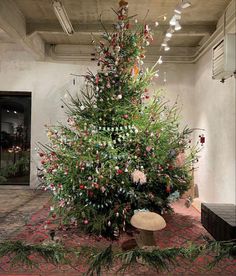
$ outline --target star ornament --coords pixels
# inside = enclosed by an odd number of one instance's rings
[[[120,2],[119,0],[119,6],[121,7],[129,5],[127,4],[129,3],[123,0],[121,0]]]

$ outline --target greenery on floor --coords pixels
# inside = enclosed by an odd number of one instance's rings
[[[20,241],[5,241],[0,243],[0,258],[4,257],[9,257],[11,264],[16,265],[22,264],[31,267],[39,267],[39,264],[34,260],[38,260],[38,257],[42,257],[46,262],[56,265],[61,264],[71,264],[72,266],[71,260],[78,260],[82,258],[86,258],[88,265],[88,269],[86,275],[90,276],[97,275],[97,276],[102,275],[102,271],[111,269],[114,264],[119,260],[120,266],[119,271],[124,273],[128,268],[137,263],[141,263],[158,271],[163,271],[168,270],[170,266],[172,267],[178,265],[177,256],[192,261],[201,255],[215,254],[212,262],[208,264],[208,268],[211,269],[221,260],[225,258],[232,258],[236,259],[236,240],[226,241],[220,241],[220,242],[208,240],[204,245],[199,245],[191,244],[187,247],[176,247],[161,249],[157,247],[151,247],[142,249],[138,248],[123,252],[114,247],[111,243],[107,248],[101,250],[93,247],[67,248],[61,244],[52,242],[47,244],[30,244]]]

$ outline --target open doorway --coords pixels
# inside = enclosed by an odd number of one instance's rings
[[[31,92],[0,92],[0,185],[29,185],[30,181],[30,145],[31,123]]]

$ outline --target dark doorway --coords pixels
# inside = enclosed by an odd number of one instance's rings
[[[15,185],[29,185],[30,179],[30,144],[31,122],[31,92],[0,92],[0,185],[4,184]]]

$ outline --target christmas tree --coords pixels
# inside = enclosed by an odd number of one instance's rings
[[[148,25],[140,26],[136,23],[134,27],[129,24],[132,17],[128,17],[128,3],[122,0],[117,13],[118,21],[114,26],[114,32],[109,34],[104,26],[104,33],[96,48],[96,58],[98,62],[99,69],[96,75],[89,71],[85,76],[86,89],[81,93],[82,97],[71,98],[71,102],[68,106],[68,124],[49,128],[47,132],[50,144],[43,147],[39,153],[42,159],[44,188],[52,191],[54,204],[51,215],[63,217],[65,221],[72,221],[85,230],[91,233],[108,236],[118,236],[120,231],[125,231],[135,210],[144,209],[161,213],[169,209],[171,201],[179,196],[190,187],[192,165],[196,158],[196,147],[190,146],[190,139],[191,129],[179,130],[179,112],[176,104],[169,107],[162,96],[157,94],[149,100],[149,86],[153,78],[157,77],[156,64],[150,69],[144,69],[143,64],[146,48],[153,39],[151,30]]]

